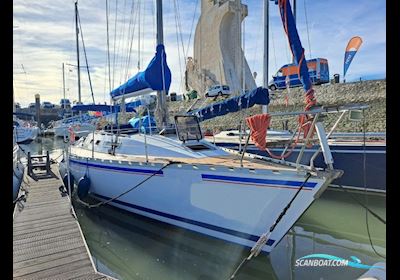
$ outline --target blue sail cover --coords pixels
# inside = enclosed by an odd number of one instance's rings
[[[286,0],[279,0],[278,2],[280,14],[285,31],[288,37],[290,48],[294,57],[296,65],[298,65],[300,69],[299,74],[299,78],[303,85],[304,90],[307,91],[312,88],[312,84],[309,76],[307,64],[305,59],[304,50],[301,43],[297,30],[290,3],[290,1]]]
[[[91,104],[93,105],[86,105],[81,104],[73,106],[72,110],[75,111],[84,111],[111,112],[115,113],[116,112],[120,112],[120,105],[116,105],[112,106],[108,105],[97,105]],[[133,109],[135,108],[143,104],[142,103],[139,99],[138,101],[130,102],[131,103],[126,103],[126,112],[137,112]]]
[[[199,117],[200,121],[202,121],[234,112],[249,108],[257,104],[260,105],[268,105],[270,101],[269,96],[268,90],[262,87],[258,87],[258,88],[246,93],[226,99],[220,102],[214,103],[210,105],[200,109],[192,111],[188,114],[195,114]]]
[[[166,93],[168,93],[170,87],[171,81],[171,72],[167,64],[166,59],[166,55],[164,45],[161,44],[156,47],[156,53],[145,70],[136,74],[136,75],[129,79],[128,81],[117,88],[111,91],[110,95],[114,100],[123,97],[121,96],[130,97],[137,96],[154,91],[161,91],[165,89]]]

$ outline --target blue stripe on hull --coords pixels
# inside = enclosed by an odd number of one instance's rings
[[[270,179],[248,178],[238,177],[228,176],[216,175],[206,174],[202,174],[202,178],[205,180],[217,180],[223,182],[231,182],[250,183],[254,184],[273,185],[281,185],[296,188],[300,187],[303,183],[304,182],[296,181],[276,180]],[[311,188],[313,188],[318,184],[314,182],[308,182],[304,184],[304,187]]]
[[[119,167],[106,165],[94,164],[95,163],[82,162],[70,159],[70,162],[78,164],[85,166],[93,167],[98,168],[110,170],[123,171],[137,173],[143,173],[152,175],[153,174],[159,175],[163,175],[163,171],[161,170],[140,169],[134,168]]]
[[[233,230],[213,225],[198,221],[181,217],[152,209],[141,206],[136,205],[126,202],[118,200],[114,200],[113,202],[130,208],[146,212],[152,214],[167,218],[178,221],[197,226],[205,228],[219,232],[231,235],[237,237],[257,242],[259,238],[259,236]],[[95,196],[101,199],[108,200],[112,198],[94,193],[90,193]],[[271,246],[274,244],[275,240],[269,239],[265,245]]]

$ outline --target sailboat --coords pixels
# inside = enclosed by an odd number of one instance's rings
[[[54,135],[58,137],[69,137],[71,133],[71,129],[73,130],[76,137],[80,137],[85,136],[92,132],[95,128],[96,119],[88,116],[74,116],[66,119],[54,122],[53,127]]]
[[[14,132],[15,130],[16,143],[27,144],[33,141],[37,138],[39,131],[39,129],[34,122],[30,122],[24,121],[18,118],[14,114],[13,126]]]
[[[281,239],[312,203],[326,188],[332,180],[340,176],[342,172],[331,167],[324,170],[313,168],[299,164],[291,164],[255,159],[244,153],[240,156],[229,153],[205,140],[199,125],[199,117],[195,114],[174,116],[176,133],[167,136],[162,128],[159,134],[146,134],[146,131],[130,135],[114,132],[96,131],[70,145],[70,150],[60,164],[60,173],[64,179],[69,177],[78,185],[77,192],[80,201],[87,194],[99,200],[99,204],[86,206],[91,207],[107,204],[143,216],[227,241],[250,247],[256,246],[268,227],[272,229],[260,249],[266,253],[271,252]],[[160,127],[166,127],[166,110],[163,99],[171,84],[171,73],[167,64],[162,32],[162,0],[157,0],[157,42],[156,53],[145,71],[140,72],[110,93],[114,101],[124,98],[146,94],[156,91],[160,108],[157,120]],[[257,88],[227,101],[223,108],[233,110],[241,108],[238,104],[267,105],[269,101],[267,88]],[[316,121],[315,125],[325,158],[329,164],[331,157],[322,124]],[[323,110],[307,112],[311,114],[320,114]]]

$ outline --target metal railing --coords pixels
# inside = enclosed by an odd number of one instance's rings
[[[262,156],[258,156],[258,158],[277,163],[296,167],[296,169],[308,169],[315,170],[314,161],[319,153],[323,152],[324,161],[329,169],[333,169],[333,159],[328,142],[328,139],[333,133],[339,123],[343,118],[346,112],[353,110],[364,110],[370,107],[367,105],[358,104],[358,105],[331,106],[318,108],[308,111],[286,112],[270,113],[271,116],[283,116],[290,115],[288,116],[309,115],[314,115],[313,121],[310,127],[315,128],[319,142],[320,147],[313,155],[310,161],[310,166],[306,166],[301,164],[304,152],[309,142],[310,142],[313,129],[310,129],[303,142],[300,151],[294,164],[284,160],[283,156],[290,144],[287,144],[281,155],[281,160],[275,160],[271,158]],[[328,134],[326,134],[322,123],[317,121],[322,114],[339,113],[341,112],[341,114],[333,126]],[[248,134],[243,152],[238,152],[241,154],[240,161],[241,166],[243,167],[243,159],[246,153],[251,134]],[[292,142],[296,134],[294,132],[290,141]]]

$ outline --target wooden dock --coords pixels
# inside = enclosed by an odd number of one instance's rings
[[[27,189],[26,202],[22,202],[22,210],[16,205],[13,221],[13,279],[115,279],[97,272],[92,260],[82,232],[73,210],[70,209],[70,201],[67,195],[62,196],[59,188],[62,184],[59,174],[57,165],[51,164],[51,170],[57,177],[34,180],[25,173],[24,179],[29,185],[23,184],[23,188]]]

